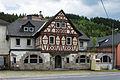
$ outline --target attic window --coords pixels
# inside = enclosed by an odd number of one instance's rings
[[[60,28],[60,23],[58,21],[56,24],[56,28]]]
[[[65,28],[65,23],[63,21],[62,26],[62,28]]]
[[[24,31],[28,31],[28,27],[24,27]]]
[[[31,26],[29,29],[30,32],[33,32],[34,30],[33,26],[32,28]]]

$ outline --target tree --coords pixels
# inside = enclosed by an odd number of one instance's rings
[[[95,36],[92,41],[94,51],[95,51],[98,44],[97,38]]]

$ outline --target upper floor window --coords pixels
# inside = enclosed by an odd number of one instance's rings
[[[55,40],[54,37],[55,36],[50,36],[49,39],[50,44],[54,44],[55,41],[53,40]]]
[[[66,41],[67,43],[67,45],[71,45],[71,38],[69,36]]]
[[[62,28],[65,28],[66,27],[64,21],[62,24]]]
[[[30,46],[31,44],[31,39],[27,39],[27,45]]]
[[[83,47],[83,42],[80,42],[80,47]]]
[[[56,24],[57,29],[58,28],[60,28],[60,23],[58,21]]]
[[[28,31],[28,27],[24,27],[24,31]]]
[[[16,45],[20,45],[20,39],[16,39]]]
[[[30,27],[29,30],[30,32],[34,32],[34,28],[32,27]]]

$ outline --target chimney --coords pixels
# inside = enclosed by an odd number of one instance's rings
[[[42,11],[39,11],[40,15],[39,14],[39,18],[44,18],[42,14]]]
[[[27,15],[27,19],[28,19],[32,20],[32,15]]]

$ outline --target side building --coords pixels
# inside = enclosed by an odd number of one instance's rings
[[[0,63],[0,64],[4,64],[6,68],[7,66],[8,68],[9,62],[9,42],[7,40],[7,36],[6,36],[8,32],[8,27],[7,27],[9,23],[5,21],[0,19],[0,56],[4,59],[2,61],[4,62]]]
[[[97,58],[100,59],[101,59],[101,68],[103,69],[107,69],[109,65],[113,65],[113,58],[114,60],[114,65],[115,63],[114,67],[120,69],[120,33],[115,33],[114,36],[114,46],[113,44],[114,48],[114,54],[112,54],[112,35],[102,37],[98,37],[97,39],[98,43],[98,46],[96,48],[96,52],[99,52],[97,54]],[[88,49],[89,51],[93,51],[93,47],[92,40],[91,38],[88,44]]]

